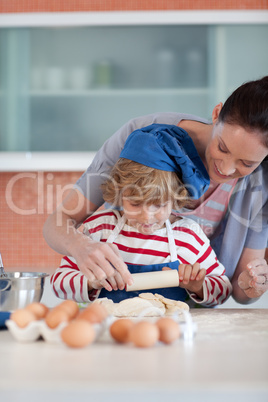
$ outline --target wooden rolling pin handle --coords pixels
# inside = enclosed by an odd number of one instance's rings
[[[149,289],[155,289],[160,288],[175,287],[179,286],[179,278],[178,271],[174,269],[175,270],[158,271],[132,274],[133,281],[134,281],[132,285],[125,288],[127,292],[132,291],[144,290]]]

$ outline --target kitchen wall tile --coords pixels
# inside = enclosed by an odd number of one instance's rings
[[[0,12],[5,13],[28,12],[52,12],[91,11],[114,11],[118,10],[122,11],[131,10],[180,10],[225,9],[267,9],[268,5],[267,0],[181,0],[151,0],[149,1],[139,0],[63,0],[1,0],[0,5]]]
[[[43,225],[49,213],[53,211],[57,204],[61,202],[64,190],[72,186],[80,176],[81,172],[48,172],[2,173],[0,175],[0,223],[1,227],[0,232],[0,251],[2,254],[4,265],[7,269],[12,268],[30,268],[33,270],[41,271],[44,269],[57,267],[60,261],[61,256],[50,248],[45,241],[42,234]]]

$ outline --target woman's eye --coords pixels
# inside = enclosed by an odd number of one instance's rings
[[[247,164],[244,162],[242,162],[245,167],[247,168],[251,168],[254,166],[251,164]]]
[[[219,142],[218,147],[219,151],[225,153],[226,153],[228,152],[224,149],[223,149],[221,144]]]

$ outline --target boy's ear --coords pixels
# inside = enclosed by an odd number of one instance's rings
[[[217,122],[220,112],[223,106],[223,103],[221,102],[215,106],[212,113],[212,120],[213,124]]]

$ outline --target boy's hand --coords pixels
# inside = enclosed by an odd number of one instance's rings
[[[179,286],[186,289],[191,292],[196,293],[199,298],[203,299],[203,283],[206,275],[206,271],[204,268],[200,269],[200,263],[196,263],[192,265],[188,264],[180,264],[179,267],[179,282],[180,282]],[[166,267],[164,267],[163,270],[168,270],[172,268]]]
[[[200,297],[201,294],[203,299],[203,283],[206,275],[206,271],[204,268],[200,269],[200,263],[196,263],[192,265],[188,264],[180,264],[179,267],[179,278],[180,284],[179,286],[186,289],[191,292],[195,293]]]

